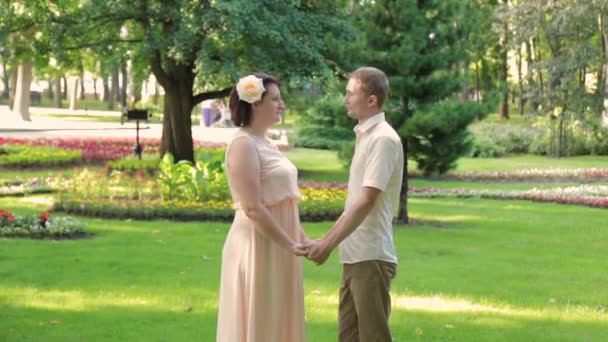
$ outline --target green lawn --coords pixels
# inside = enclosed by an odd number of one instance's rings
[[[560,159],[534,155],[517,155],[500,158],[462,158],[458,161],[458,165],[455,172],[464,172],[507,171],[512,171],[520,169],[538,168],[542,169],[555,168],[569,169],[572,168],[608,168],[608,156],[583,156],[564,158]]]
[[[399,272],[392,286],[393,308],[390,324],[396,341],[426,340],[449,341],[602,341],[608,339],[608,295],[605,248],[608,243],[608,232],[604,228],[608,215],[605,211],[581,207],[511,201],[440,199],[414,199],[410,201],[411,215],[418,224],[412,227],[396,227],[395,241],[400,259]],[[19,239],[0,239],[0,341],[210,341],[214,339],[221,249],[229,225],[222,223],[178,223],[166,221],[149,222],[85,219],[95,238],[72,241],[42,241]],[[335,252],[325,266],[317,267],[306,261],[304,269],[307,334],[310,341],[335,341],[339,267]],[[0,207],[21,213],[41,211],[48,203],[48,196],[34,196],[22,199],[0,198]],[[320,236],[331,223],[308,224],[303,225],[311,236]]]
[[[512,171],[521,169],[538,168],[542,169],[557,168],[567,169],[574,168],[608,168],[608,156],[587,156],[564,158],[558,159],[532,155],[517,155],[500,158],[461,158],[456,169],[450,172],[458,173],[467,172]],[[285,153],[288,158],[300,169],[299,177],[303,180],[346,182],[348,178],[348,170],[342,167],[335,151],[295,148]],[[415,170],[417,165],[414,161],[410,161],[409,170]]]

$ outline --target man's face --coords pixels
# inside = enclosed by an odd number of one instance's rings
[[[366,94],[363,88],[361,81],[355,78],[350,78],[347,84],[346,88],[346,92],[344,96],[343,101],[347,111],[348,116],[354,119],[360,119],[364,117],[368,108],[369,102],[369,98]]]

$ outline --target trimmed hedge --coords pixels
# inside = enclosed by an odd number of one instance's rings
[[[82,159],[82,154],[80,151],[70,150],[54,147],[47,147],[24,145],[0,145],[0,167],[20,168],[33,167],[54,167],[78,164]]]

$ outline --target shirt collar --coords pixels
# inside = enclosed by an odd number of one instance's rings
[[[384,112],[380,112],[380,113],[374,115],[361,122],[357,125],[353,129],[357,135],[363,134],[369,130],[377,124],[385,121],[385,116]]]

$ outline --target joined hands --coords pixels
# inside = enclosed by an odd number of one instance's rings
[[[298,252],[299,253],[293,252],[297,255],[306,257],[320,267],[328,258],[331,253],[332,249],[324,240],[308,240],[300,244],[297,244],[295,247]],[[297,254],[302,253],[304,254]]]

